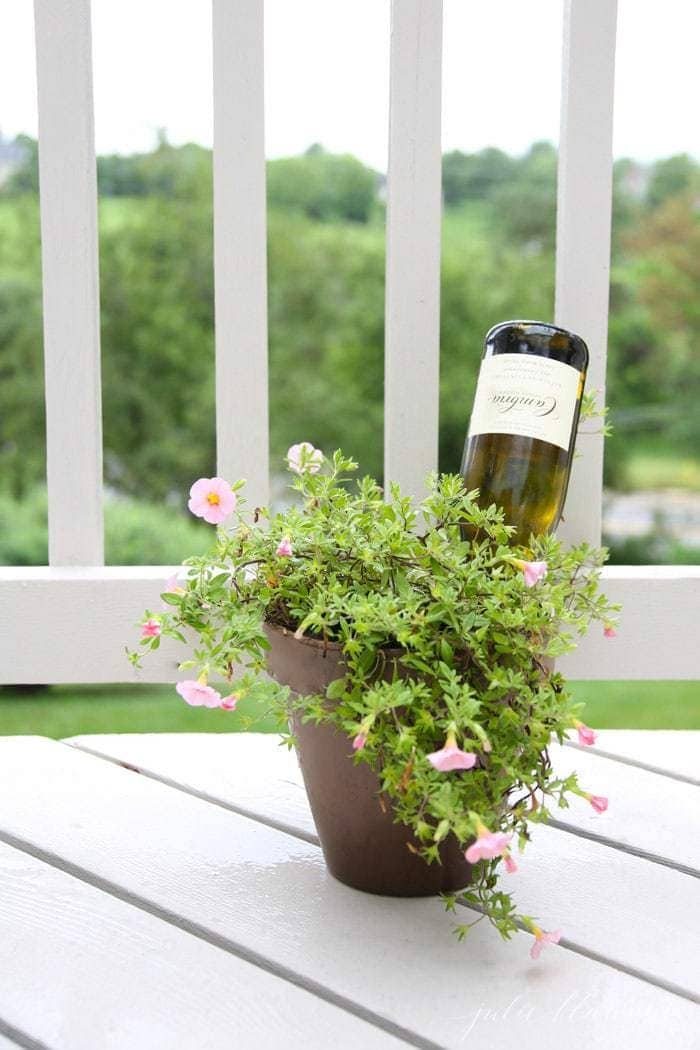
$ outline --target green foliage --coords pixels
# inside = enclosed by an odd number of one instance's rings
[[[171,147],[163,136],[151,153],[99,158],[103,400],[106,479],[111,489],[143,501],[163,501],[215,469],[211,153],[198,146]],[[271,447],[275,459],[303,433],[323,447],[353,447],[363,470],[381,478],[382,464],[385,245],[378,177],[354,159],[311,149],[305,156],[269,162],[269,308]],[[697,164],[685,156],[657,163],[650,172],[629,159],[616,162],[607,395],[615,432],[606,447],[606,482],[616,488],[629,483],[635,450],[642,441],[659,441],[682,457],[697,456],[700,322],[700,215],[697,210]],[[553,316],[556,152],[542,142],[515,159],[493,149],[445,155],[441,306],[440,467],[449,471],[458,468],[485,332],[499,318]],[[40,248],[35,141],[24,138],[25,161],[0,190],[0,373],[3,385],[3,411],[0,415],[0,491],[19,498],[45,479]]]
[[[457,205],[467,200],[484,200],[492,196],[495,190],[513,178],[517,164],[514,159],[499,149],[487,148],[477,153],[469,154],[456,150],[444,155],[442,167],[442,180],[444,201],[447,206]]]
[[[138,197],[153,196],[186,201],[211,194],[212,176],[211,152],[195,143],[176,148],[168,144],[165,137],[161,135],[157,148],[149,153],[129,156],[109,155],[99,157],[97,161],[98,188],[100,195],[110,197]]]
[[[194,551],[203,555],[211,545],[211,531],[202,524],[175,510],[122,498],[107,498],[105,506],[105,556],[107,564],[120,565],[154,564],[159,565],[177,564]],[[0,493],[0,565],[46,565],[48,561],[48,508],[45,488],[37,487],[18,500]]]
[[[303,434],[317,445],[332,447],[353,441],[360,450],[364,469],[376,474],[382,470],[384,296],[384,240],[382,230],[351,225],[313,224],[301,217],[273,210],[269,217],[269,315],[271,451],[278,463],[285,450]]]
[[[2,186],[3,193],[8,196],[20,195],[29,193],[38,194],[39,187],[38,166],[38,141],[29,136],[21,134],[14,139],[15,144],[20,150],[22,154],[22,159],[18,166],[11,173]]]
[[[235,685],[242,698],[267,696],[285,718],[288,702],[299,706],[303,718],[332,724],[350,737],[367,736],[355,760],[371,764],[392,802],[396,818],[413,829],[425,862],[439,862],[439,843],[451,833],[464,849],[484,827],[514,834],[521,848],[528,842],[530,821],[545,819],[548,801],[567,806],[567,794],[584,794],[573,775],[562,781],[554,775],[546,749],[553,736],[561,740],[575,724],[578,709],[561,675],[550,670],[548,660],[574,648],[573,637],[586,630],[591,620],[613,623],[615,609],[596,589],[604,553],[583,545],[568,551],[551,538],[532,539],[530,550],[515,547],[498,508],[480,509],[458,475],[430,476],[421,509],[425,531],[415,532],[416,512],[395,484],[386,503],[381,487],[370,477],[348,484],[357,464],[337,452],[324,471],[313,473],[303,462],[293,488],[299,501],[281,514],[259,511],[252,518],[239,494],[234,529],[219,529],[216,548],[206,558],[188,558],[189,574],[184,588],[164,596],[170,611],[159,615],[162,634],[184,641],[185,628],[196,637],[192,658],[183,663],[205,682],[210,675],[231,680],[234,665],[248,668]],[[324,694],[289,699],[287,688],[263,677],[269,645],[263,627],[266,622],[296,633],[341,644],[347,673]],[[496,861],[482,863],[465,899],[477,904],[507,938],[519,922],[509,896],[498,889]],[[472,770],[440,773],[427,758],[452,739],[477,758]],[[524,582],[522,557],[546,560],[548,576],[529,589]],[[161,644],[157,637],[143,639],[131,662]],[[292,542],[291,556],[276,553],[284,538]],[[399,660],[387,658],[387,649],[401,648]]]
[[[159,500],[187,488],[197,476],[211,473],[215,459],[213,314],[213,276],[210,240],[202,234],[211,227],[211,202],[176,202],[150,197],[142,201],[108,202],[118,208],[116,217],[109,207],[100,246],[100,262],[104,279],[102,285],[102,339],[104,466],[107,483],[140,499]]]
[[[686,546],[671,537],[666,529],[662,527],[650,531],[644,535],[609,541],[610,560],[612,564],[635,565],[653,565],[657,564],[690,565],[700,564],[700,548],[696,546]]]
[[[269,161],[267,167],[267,181],[268,201],[271,206],[302,214],[311,219],[325,222],[342,220],[363,223],[368,222],[375,208],[378,176],[353,156],[328,154],[319,147],[313,147],[302,156]]]
[[[695,187],[696,191],[700,186],[700,167],[692,157],[685,153],[673,156],[656,162],[653,167],[647,190],[647,202],[653,208],[657,207],[672,198],[688,191]]]
[[[3,392],[0,422],[0,490],[21,498],[37,482],[44,471],[45,415],[43,392],[42,326],[41,293],[37,282],[20,274],[15,277],[0,275],[0,380]]]
[[[557,152],[551,143],[539,142],[534,144],[522,158],[518,158],[514,179],[505,182],[493,195],[493,205],[499,220],[504,225],[507,236],[529,245],[552,248],[554,242],[556,210]]]

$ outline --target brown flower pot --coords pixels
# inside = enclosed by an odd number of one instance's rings
[[[408,844],[418,847],[418,843],[408,827],[395,821],[390,802],[386,796],[381,797],[379,780],[368,764],[353,762],[352,740],[329,724],[303,723],[300,713],[293,711],[290,724],[298,742],[298,757],[312,812],[328,869],[341,882],[367,892],[401,897],[426,896],[463,889],[469,882],[472,870],[452,835],[442,843],[440,850],[441,863],[429,864],[409,850]],[[268,655],[268,669],[275,680],[301,695],[324,694],[330,682],[345,675],[340,645],[304,638],[298,641],[291,633],[267,624],[266,633],[272,647]],[[401,650],[387,650],[387,663],[384,673],[388,678],[400,664]]]

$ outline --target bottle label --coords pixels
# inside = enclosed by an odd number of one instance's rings
[[[469,437],[490,433],[514,435],[535,438],[551,443],[565,450],[569,449],[573,421],[582,375],[576,368],[553,359],[531,355],[505,353],[485,358],[481,364],[469,429]]]

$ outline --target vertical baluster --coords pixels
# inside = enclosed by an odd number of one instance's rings
[[[248,480],[246,495],[255,504],[267,503],[269,467],[267,330],[266,191],[264,140],[263,0],[213,0],[214,117],[214,221],[217,443],[218,471],[230,480],[243,476]]]
[[[407,493],[421,494],[426,473],[437,468],[439,395],[439,313],[441,198],[441,112],[442,0],[392,0],[386,287],[385,361],[385,481],[399,481]]]
[[[616,22],[616,0],[567,0],[565,9],[561,131],[559,153],[555,315],[557,323],[582,335],[592,353],[586,389],[597,390],[600,403],[604,400],[608,317],[612,183],[612,143]],[[603,443],[602,435],[581,433],[578,443],[579,458],[575,462],[560,536],[570,542],[585,540],[598,544],[601,532]],[[592,430],[589,422],[581,430]]]
[[[39,160],[42,252],[49,529],[49,558],[52,565],[97,565],[103,562],[101,384],[100,380],[99,297],[96,169],[93,112],[90,0],[35,0],[39,133]]]

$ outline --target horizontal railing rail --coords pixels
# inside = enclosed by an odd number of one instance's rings
[[[49,519],[49,568],[0,568],[0,682],[115,682],[134,678],[123,651],[143,607],[157,608],[167,567],[102,567],[103,555],[98,253],[89,0],[35,0],[38,89]],[[386,287],[385,391],[385,474],[414,493],[437,462],[438,435],[442,0],[392,0]],[[268,490],[267,298],[263,62],[263,0],[213,0],[214,200],[217,468],[225,476],[246,476],[253,502],[266,501]],[[608,311],[616,0],[566,0],[556,255],[556,321],[582,333],[591,348],[590,385],[604,395]],[[700,614],[700,568],[649,566],[607,568],[603,576],[609,597],[624,604],[624,624],[614,642],[592,635],[561,666],[582,678],[698,678],[696,627]],[[600,541],[602,490],[602,436],[582,437],[561,534],[568,540]],[[177,649],[165,644],[142,676],[149,681],[171,681],[176,673]]]
[[[177,663],[187,657],[182,645],[165,639],[157,653],[148,655],[143,671],[135,674],[126,658],[125,646],[135,647],[139,636],[137,621],[143,609],[160,610],[160,594],[172,567],[152,566],[148,567],[47,567],[4,569],[0,591],[0,681],[29,683],[74,682],[174,681],[178,676]],[[563,671],[579,679],[696,679],[698,675],[697,621],[700,567],[636,566],[606,568],[602,577],[607,595],[624,604],[624,622],[616,639],[606,639],[599,625],[584,638],[576,652],[557,663]]]

